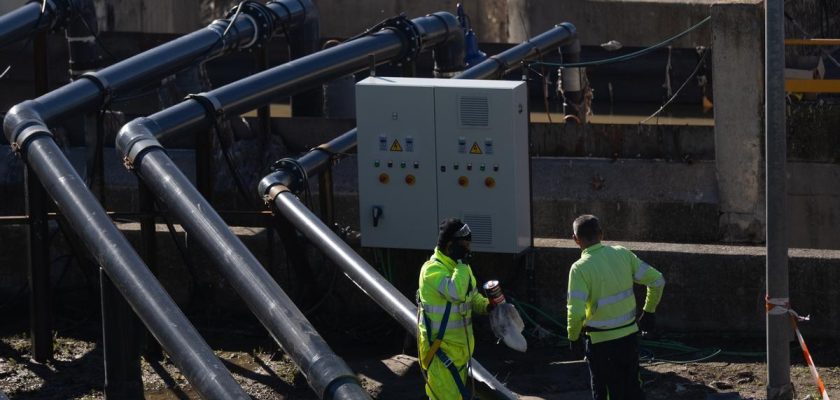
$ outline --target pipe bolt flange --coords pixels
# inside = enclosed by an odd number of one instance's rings
[[[271,11],[263,4],[251,1],[243,4],[241,14],[242,14],[250,18],[255,29],[254,39],[241,48],[248,48],[257,43],[265,43],[273,34],[274,30],[273,21],[271,17]]]
[[[296,159],[290,158],[283,158],[273,163],[270,168],[272,172],[276,172],[281,171],[286,173],[292,177],[288,189],[297,195],[304,191],[306,187],[308,178],[305,170]]]
[[[389,29],[397,33],[402,39],[405,45],[401,54],[390,64],[400,66],[404,63],[409,62],[417,58],[422,48],[422,37],[423,35],[415,24],[403,14],[383,22],[382,28]]]

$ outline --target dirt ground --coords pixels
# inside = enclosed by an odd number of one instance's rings
[[[644,343],[641,352],[642,374],[649,399],[765,399],[766,371],[762,341],[665,335],[658,341]],[[25,323],[5,324],[0,342],[0,390],[11,399],[102,399],[103,366],[98,323],[95,317],[81,319],[69,317],[59,322],[54,343],[54,360],[42,365],[30,360]],[[530,337],[528,353],[517,353],[486,338],[479,338],[476,358],[511,389],[526,399],[576,400],[588,398],[588,374],[585,363],[571,359],[571,354],[552,333],[532,328],[527,331]],[[255,399],[317,399],[291,361],[253,322],[220,325],[200,321],[194,323],[243,388]],[[381,340],[348,339],[339,333],[325,338],[357,374],[364,386],[375,399],[422,399],[422,380],[415,358],[411,356],[411,341],[395,326],[387,326],[375,336]],[[144,386],[147,400],[200,398],[176,367],[165,357],[160,361],[142,361]],[[840,352],[835,343],[808,343],[830,395],[840,398]],[[796,400],[820,398],[798,348],[791,346],[791,377],[796,389]]]

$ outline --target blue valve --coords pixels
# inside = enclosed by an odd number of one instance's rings
[[[479,49],[477,37],[475,33],[471,28],[471,25],[469,17],[465,12],[462,3],[457,3],[457,18],[465,36],[465,62],[467,67],[471,67],[483,61],[487,58],[487,55]]]

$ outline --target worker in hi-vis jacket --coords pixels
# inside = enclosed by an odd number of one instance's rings
[[[579,357],[584,345],[591,378],[591,387],[594,400],[633,400],[644,399],[639,372],[638,331],[652,332],[655,328],[655,312],[662,295],[665,282],[661,273],[640,259],[632,252],[621,246],[609,246],[602,244],[603,234],[598,218],[592,215],[582,215],[573,222],[574,241],[583,250],[580,259],[573,264],[569,272],[567,307],[567,331],[571,349]],[[636,319],[636,301],[633,290],[634,283],[647,286],[646,300],[640,316]],[[582,331],[585,335],[583,345],[580,339]]]
[[[437,245],[432,256],[422,266],[419,277],[418,304],[418,356],[426,382],[425,389],[428,396],[434,400],[468,399],[473,398],[472,387],[467,380],[469,364],[474,348],[472,313],[487,314],[489,305],[488,299],[478,292],[476,281],[469,264],[471,237],[471,231],[467,224],[458,219],[451,218],[441,221]]]

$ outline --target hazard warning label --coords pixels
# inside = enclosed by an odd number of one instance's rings
[[[480,147],[477,142],[474,142],[470,150],[470,154],[482,154],[482,151]]]
[[[403,149],[398,139],[395,139],[390,147],[389,151],[394,152],[401,152],[404,150]]]

